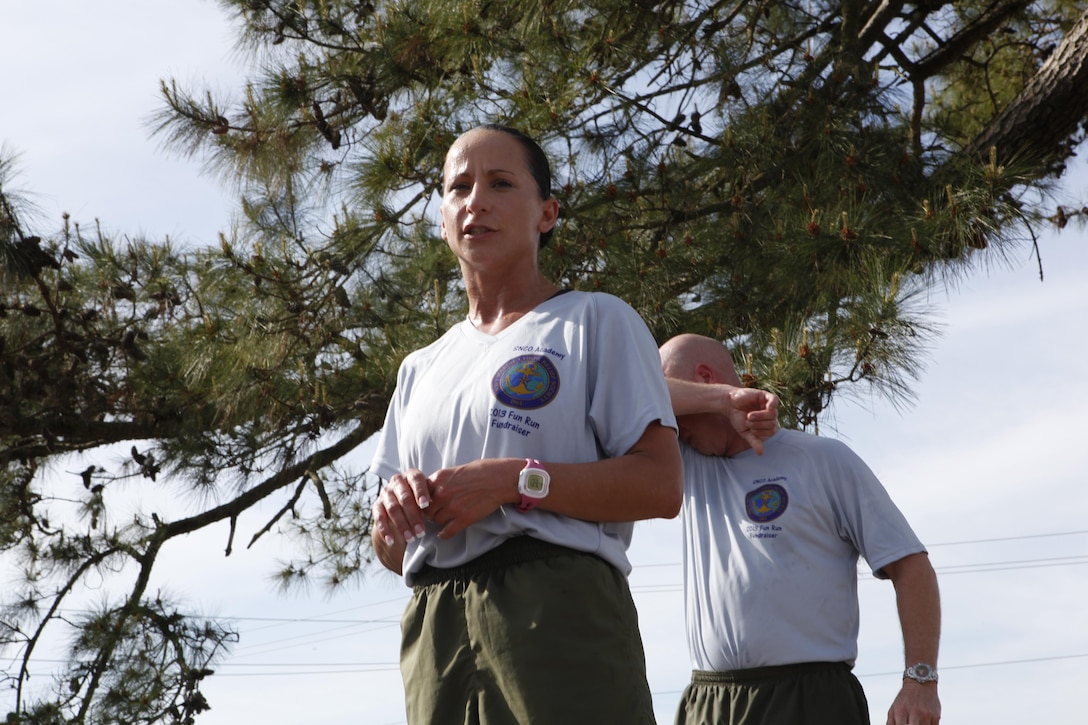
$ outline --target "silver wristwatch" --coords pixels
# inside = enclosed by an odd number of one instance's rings
[[[908,667],[905,671],[903,677],[912,679],[920,683],[935,682],[938,680],[938,674],[936,668],[926,663],[917,663]]]

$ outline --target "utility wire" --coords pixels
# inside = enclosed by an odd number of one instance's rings
[[[1088,564],[1088,554],[1065,557],[1054,557],[1037,559],[1001,561],[997,562],[935,566],[933,571],[942,576],[947,576],[959,574],[982,573],[1028,569],[1035,569]],[[632,593],[668,593],[682,590],[682,584],[673,583],[671,584],[651,584],[631,586]],[[867,571],[858,571],[859,581],[880,581]],[[661,566],[680,567],[680,563],[656,565]]]
[[[298,676],[340,674],[360,674],[393,671],[399,670],[399,663],[367,663],[322,663],[238,664],[234,666],[252,668],[279,668],[284,667],[297,668],[293,671],[273,672],[223,672],[217,671],[214,677],[253,677]],[[943,672],[951,670],[968,670],[988,667],[1033,664],[1088,658],[1088,653],[1074,654],[959,664],[942,663],[940,670]],[[892,671],[863,673],[855,675],[859,678],[866,678],[892,676],[902,676],[902,669]],[[61,660],[38,660],[44,663],[65,663]],[[653,694],[674,694],[680,691],[666,691]],[[320,670],[309,669],[314,667],[331,668]],[[219,664],[217,668],[231,665]]]
[[[266,629],[291,624],[367,624],[386,625],[399,623],[400,613],[381,618],[371,619],[329,619],[328,617],[346,612],[392,604],[399,604],[407,602],[407,594],[364,605],[334,611],[326,614],[307,617],[270,617],[223,615],[210,615],[205,618],[211,619],[242,622],[267,622],[268,626],[246,630],[249,634]],[[976,564],[944,565],[934,567],[938,573],[948,574],[1012,570],[1026,568],[1088,563],[1088,554],[1080,556],[1057,557],[1027,560],[1011,560]],[[927,544],[927,548],[1001,542],[1088,534],[1088,530],[1023,535]],[[683,566],[681,561],[637,565],[636,571],[658,568],[677,568]],[[632,591],[664,591],[681,585],[645,585],[632,587]],[[69,610],[61,610],[69,614],[86,614],[88,610]],[[863,579],[871,578],[867,573],[859,572],[859,577]]]
[[[1023,659],[973,663],[972,664],[950,665],[942,663],[940,671],[971,669],[986,667],[1029,664],[1074,659],[1088,658],[1088,653],[1061,655]],[[902,676],[902,669],[890,672],[870,673],[856,675],[860,677]]]
[[[328,629],[234,648],[230,658],[258,656],[296,647],[301,644],[285,644],[299,640],[308,645],[345,637],[354,626],[377,625],[377,630],[399,624],[399,614],[383,618],[352,619],[348,618],[329,618],[351,611],[403,603],[407,595],[309,617],[216,616],[211,618],[240,622],[261,622],[267,624],[246,631],[246,634],[291,625],[339,625]],[[980,573],[1088,564],[1088,555],[1082,555],[937,566],[934,571],[943,576],[970,573]],[[248,673],[218,672],[219,676],[230,677],[365,673],[393,670],[399,667],[396,663],[286,664],[233,662],[220,664],[216,667],[249,667],[338,668],[313,671]],[[1050,538],[1088,534],[1088,530],[1072,531],[999,537],[928,544],[927,548]],[[1088,657],[1077,654],[1050,657],[959,665],[942,665],[943,670],[1030,663]],[[650,584],[631,587],[632,593],[644,594],[673,593],[683,590],[680,584]],[[681,567],[680,561],[639,565],[638,569]],[[865,581],[876,581],[867,571],[859,571],[859,578]],[[63,663],[68,661],[35,658],[39,663]],[[874,677],[900,673],[872,673],[860,676]],[[284,646],[270,648],[278,643]]]
[[[927,547],[955,546],[960,545],[1001,542],[1019,540],[1065,536],[1088,534],[1088,530],[1079,530],[1081,531],[1062,532],[1014,536],[984,539],[946,542],[932,544],[928,544]]]
[[[1035,658],[955,665],[942,664],[940,668],[942,672],[949,670],[961,670],[997,666],[1029,664],[1072,659],[1088,658],[1088,653],[1083,654],[1063,655]],[[903,671],[901,669],[890,672],[856,674],[859,679],[866,678],[889,676],[895,676],[902,677]],[[683,690],[672,690],[668,691],[658,691],[651,694],[655,695],[673,695],[680,694]]]
[[[935,567],[936,572],[947,574],[963,574],[954,569],[966,569],[970,567],[985,567],[986,572],[1001,572],[1004,568],[1018,569],[1030,564],[1039,564],[1057,566],[1062,562],[1070,562],[1076,564],[1088,563],[1088,554],[1073,556],[1040,558],[1035,560],[996,562],[984,564],[947,564]],[[940,543],[926,544],[926,549],[935,549],[939,546],[957,546],[965,544],[994,543],[1009,541],[1021,541],[1025,539],[1043,539],[1057,537],[1070,537],[1088,533],[1088,529],[1084,531],[1063,531],[1052,533],[1030,533],[1023,536],[988,539],[975,539],[967,541],[947,541]],[[641,564],[634,570],[682,566],[682,562],[660,562],[656,564]]]

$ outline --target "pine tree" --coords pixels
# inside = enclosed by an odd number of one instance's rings
[[[216,522],[229,522],[228,555],[239,516],[261,501],[276,501],[280,509],[247,543],[279,526],[299,538],[299,559],[280,572],[284,584],[316,577],[333,587],[358,575],[369,564],[369,507],[373,482],[338,462],[379,429],[402,356],[434,339],[465,312],[459,274],[434,225],[444,149],[460,132],[488,120],[518,127],[540,139],[553,158],[563,219],[543,263],[562,286],[615,293],[635,305],[659,340],[680,331],[702,332],[731,343],[747,383],[775,391],[783,402],[784,425],[815,428],[838,394],[869,390],[908,402],[935,327],[922,299],[931,285],[957,279],[1036,235],[1035,230],[1085,213],[1049,207],[1045,193],[1081,140],[1088,111],[1088,16],[1073,2],[811,3],[602,0],[340,2],[336,0],[225,0],[243,41],[265,66],[232,100],[165,80],[158,134],[178,152],[201,157],[238,188],[246,216],[235,232],[196,252],[80,228],[66,218],[53,234],[27,229],[0,164],[0,441],[0,547],[24,562],[25,582],[2,595],[0,647],[17,652],[18,667],[4,675],[19,692],[14,722],[189,722],[207,706],[199,687],[234,634],[146,591],[160,548]],[[161,478],[218,502],[189,517],[146,512],[124,522],[111,515],[111,494],[127,481]],[[21,694],[35,649],[47,628],[74,627],[72,662],[53,697],[34,702]],[[136,571],[129,594],[74,622],[61,618],[60,605],[91,574],[127,567]],[[78,474],[43,474],[49,461],[74,452],[94,461]],[[93,456],[111,443],[126,446],[128,462],[113,468]],[[61,499],[78,500],[75,523],[50,516]]]

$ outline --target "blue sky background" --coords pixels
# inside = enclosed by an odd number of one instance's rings
[[[824,432],[845,439],[875,470],[929,548],[940,578],[944,609],[940,686],[946,723],[1083,723],[1079,697],[1088,667],[1088,450],[1082,431],[1088,416],[1088,248],[1084,228],[1071,225],[1059,235],[1049,231],[1039,240],[1046,280],[1042,283],[1026,246],[930,300],[944,327],[912,406],[897,409],[880,400],[839,401]],[[203,0],[104,0],[92,4],[73,0],[3,1],[0,15],[0,143],[20,152],[22,172],[13,185],[36,196],[42,230],[57,228],[64,210],[88,229],[97,217],[111,231],[198,244],[213,242],[234,211],[234,195],[201,173],[198,161],[167,155],[149,135],[148,117],[160,107],[159,80],[168,77],[230,91],[244,72],[233,53],[233,36],[217,4]],[[207,613],[233,620],[242,640],[204,689],[214,709],[197,720],[203,725],[234,725],[239,722],[395,725],[404,721],[397,657],[399,616],[409,593],[397,578],[378,570],[361,586],[329,598],[317,591],[284,597],[269,580],[282,544],[268,538],[225,559],[226,527],[193,537],[163,556],[156,584]],[[670,722],[690,672],[683,629],[679,522],[639,523],[632,552],[635,570],[630,579],[639,611],[659,723]],[[875,723],[883,724],[904,664],[891,584],[874,580],[862,566],[860,586],[863,619],[857,672],[867,692]],[[1080,207],[1088,200],[1088,163],[1078,157],[1059,191],[1059,200]],[[266,521],[256,512],[239,521],[239,536],[246,539]],[[91,600],[109,587],[86,592]]]

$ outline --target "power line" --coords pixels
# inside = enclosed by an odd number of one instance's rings
[[[266,623],[243,633],[248,636],[264,630],[292,625],[338,625],[322,630],[232,648],[231,659],[260,656],[305,645],[312,645],[399,624],[399,615],[367,619],[341,618],[335,616],[348,612],[406,602],[407,595],[308,617],[280,617],[225,615],[207,618],[240,622]],[[1088,564],[1088,555],[1068,556],[935,566],[935,570],[940,576],[1081,565]],[[219,667],[291,667],[295,668],[324,667],[331,669],[315,671],[249,673],[241,672],[222,672],[221,676],[228,677],[321,674],[342,674],[387,671],[399,667],[394,663],[328,663],[320,665],[294,664],[258,664],[233,662],[220,664]],[[944,542],[931,544],[928,548],[1072,536],[1088,534],[1088,530],[1081,530]],[[679,592],[683,589],[681,584],[649,584],[631,587],[632,593],[644,595]],[[1085,655],[1064,656],[955,666],[945,665],[942,669],[1003,665],[1084,657]],[[681,566],[680,562],[639,565],[636,570]],[[868,572],[859,571],[858,577],[866,581],[875,581]],[[884,673],[874,673],[866,676],[879,676]],[[50,660],[36,660],[44,663]]]
[[[252,621],[259,622],[268,622],[282,624],[383,624],[396,623],[400,619],[388,617],[379,619],[328,619],[321,615],[310,617],[265,617],[229,616],[217,617],[221,619],[242,622]]]
[[[352,627],[338,627],[330,630],[326,630],[322,633],[341,632],[337,634],[319,638],[313,633],[283,638],[262,643],[258,643],[244,647],[235,648],[232,652],[233,657],[245,657],[263,655],[304,645],[311,645],[333,640],[343,640],[346,633],[341,631]],[[288,642],[304,639],[304,642],[276,647],[269,647],[273,645]],[[248,652],[239,652],[246,649],[253,650]],[[353,634],[360,634],[363,632],[356,632]]]
[[[267,622],[268,626],[248,630],[249,634],[266,629],[291,624],[329,624],[362,625],[366,624],[387,625],[399,623],[399,614],[373,619],[328,619],[332,615],[390,604],[407,602],[408,595],[401,596],[310,617],[271,617],[236,615],[210,615],[205,618],[243,622]],[[1088,563],[1088,554],[1083,556],[1057,557],[1027,560],[1013,560],[974,564],[942,565],[935,567],[936,572],[946,574],[1014,570],[1018,569]],[[1080,535],[1088,534],[1088,530],[1022,535],[926,544],[927,548],[989,543]],[[654,592],[675,589],[680,585],[644,585],[632,587],[632,591]],[[681,561],[637,565],[634,571],[667,567],[673,568],[683,566]],[[72,614],[86,614],[89,610],[66,609],[61,611]],[[859,577],[869,579],[867,574],[859,573]]]
[[[935,567],[935,571],[946,574],[967,573],[971,567],[980,567],[978,571],[998,571],[1031,568],[1036,565],[1041,566],[1057,566],[1063,563],[1077,564],[1088,563],[1088,554],[1069,557],[1056,557],[1033,560],[1014,560],[989,563],[956,565],[943,565]],[[925,545],[927,549],[949,546],[992,543],[1080,535],[1088,534],[1088,530],[1035,534],[957,541],[943,542]],[[670,568],[683,566],[681,561],[637,565],[635,571],[656,568]],[[865,577],[864,574],[859,573],[859,577]]]
[[[1082,654],[1062,655],[1034,658],[955,665],[941,664],[940,671],[971,669],[985,667],[1028,664],[1084,658],[1088,658],[1088,653]],[[894,671],[888,672],[857,674],[858,679],[888,676],[902,677],[902,668]],[[668,691],[658,691],[651,694],[655,695],[673,695],[680,694],[683,690],[672,690]]]
[[[942,576],[961,574],[998,572],[1025,569],[1035,569],[1088,564],[1088,554],[1068,557],[1054,557],[1038,559],[1002,561],[998,562],[935,566],[933,571]],[[682,584],[651,584],[631,586],[632,593],[649,594],[682,591]],[[867,571],[858,571],[859,581],[882,581],[875,578]],[[679,562],[668,566],[680,567]]]
[[[249,631],[254,632],[286,623],[313,622],[342,623],[389,623],[389,619],[371,620],[333,620],[324,618],[334,615],[382,606],[392,603],[404,603],[407,599],[406,595],[352,607],[346,608],[313,617],[274,618],[270,617],[224,616],[220,618],[238,621],[267,621],[271,623],[268,627],[258,627]]]
[[[396,662],[324,663],[270,663],[248,664],[220,663],[215,665],[216,671],[214,677],[252,677],[297,676],[337,674],[361,674],[399,670],[400,665]],[[1031,664],[1088,658],[1088,653],[1072,654],[960,664],[941,663],[940,671],[975,669],[989,667]],[[230,666],[252,668],[296,668],[296,671],[274,672],[219,672],[220,668]],[[864,673],[857,674],[857,678],[866,678],[890,676],[902,676],[902,669],[892,671]],[[66,663],[66,660],[40,659],[39,663]],[[653,694],[674,694],[680,691],[667,691]],[[317,667],[333,669],[316,670],[309,669]]]
[[[1076,531],[1025,535],[983,539],[946,542],[932,544],[928,544],[927,547],[953,546],[971,544],[990,543],[1030,539],[1077,535],[1088,534],[1088,530]]]
[[[989,563],[953,565],[944,565],[934,568],[937,573],[945,575],[953,574],[1004,571],[1029,568],[1029,569],[1082,564],[1088,564],[1088,554],[1066,557],[1054,557],[1039,559],[1017,560]]]
[[[313,670],[301,671],[267,672],[260,672],[224,673],[218,672],[213,676],[228,678],[289,676],[295,677],[313,675],[324,675],[363,674],[381,672],[391,672],[400,670],[399,664],[395,664],[385,667],[370,667],[358,669]]]
[[[956,665],[941,664],[940,671],[970,669],[986,667],[1027,664],[1074,659],[1088,658],[1088,653],[1061,655],[1013,660],[1009,660]],[[902,676],[902,669],[890,672],[859,674],[856,677]]]

